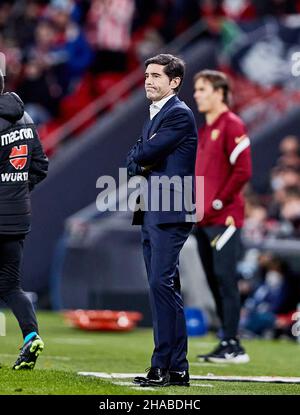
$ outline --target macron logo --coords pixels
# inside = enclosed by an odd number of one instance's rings
[[[21,128],[21,129],[13,131],[9,133],[1,135],[1,145],[4,146],[12,143],[16,141],[27,139],[31,139],[34,138],[34,134],[32,128]]]

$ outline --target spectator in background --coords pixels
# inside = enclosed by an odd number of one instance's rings
[[[273,192],[268,208],[268,216],[278,221],[282,220],[281,219],[281,208],[286,199],[286,189],[290,187],[295,187],[300,188],[300,174],[297,169],[290,167],[282,167],[276,166],[271,173],[271,188]]]
[[[297,289],[295,292],[295,285],[296,281],[293,274],[284,260],[271,254],[261,254],[259,260],[259,267],[257,273],[261,273],[261,281],[245,302],[241,312],[240,328],[242,333],[252,336],[258,335],[260,336],[276,329],[276,319],[278,314],[287,313],[295,310],[297,302]]]
[[[57,31],[58,42],[53,49],[57,61],[64,62],[60,72],[60,83],[62,87],[64,95],[72,90],[80,78],[82,77],[89,67],[92,59],[92,51],[90,46],[86,39],[83,31],[79,25],[71,19],[73,8],[74,8],[72,3],[68,1],[58,1],[56,0],[51,2],[51,7],[49,7],[47,14],[53,23]]]
[[[282,184],[284,187],[284,188],[292,186],[300,186],[300,172],[296,169],[292,167],[284,167],[281,172],[280,175],[281,181],[282,179]]]
[[[130,44],[131,25],[135,8],[134,0],[95,0],[92,4],[89,12],[87,22],[88,22],[89,38],[90,44],[95,48],[95,57],[92,68],[94,73],[107,72],[125,72],[127,68],[127,54]]]
[[[10,28],[7,24],[8,21],[11,15],[13,6],[12,2],[8,1],[1,1],[0,6],[0,32],[5,38],[9,36],[10,34]]]
[[[295,136],[289,135],[282,139],[282,140],[279,147],[280,152],[280,156],[277,163],[279,166],[283,166],[295,168],[300,170],[300,140]]]
[[[154,54],[164,46],[164,40],[160,32],[160,30],[163,25],[163,14],[161,5],[159,0],[154,0],[150,2],[146,2],[142,0],[135,0],[135,11],[132,26],[132,33],[130,51],[129,53],[130,65],[139,64],[144,61],[150,56]]]
[[[131,25],[135,8],[134,0],[93,0],[87,19],[89,36],[89,41],[95,51],[95,58],[92,67],[93,73],[110,72],[126,72],[127,68],[127,54],[130,44]]]
[[[154,16],[152,15],[159,13],[159,5],[160,1],[158,0],[153,0],[150,2],[146,2],[143,0],[135,0],[135,11],[132,24],[132,30],[134,31],[138,30],[142,27],[149,24],[150,19]]]
[[[254,6],[253,5],[251,0],[223,0],[222,3],[222,11],[224,15],[228,18],[235,20],[245,20],[252,19],[256,17],[256,10]]]
[[[55,67],[54,66],[60,63],[57,58],[53,52],[58,43],[58,31],[55,25],[51,19],[47,18],[42,18],[38,23],[35,30],[35,40],[33,44],[26,50],[25,57],[38,59],[45,68]]]
[[[258,16],[271,15],[278,15],[291,14],[299,12],[299,0],[263,0],[265,1],[257,0],[252,0],[253,3],[257,11]]]
[[[201,0],[199,1],[201,15],[209,18],[220,17],[220,16],[225,17],[236,20],[245,20],[252,19],[256,17],[256,10],[251,1],[252,0]]]
[[[285,154],[295,153],[299,155],[300,155],[300,141],[297,137],[292,135],[288,135],[281,140],[279,148],[281,153],[284,155]]]
[[[14,42],[22,49],[27,48],[34,43],[35,35],[35,30],[42,12],[42,6],[39,1],[30,0],[25,2],[17,2],[12,9],[10,7],[10,14],[7,21],[5,21],[5,31],[8,37]]]
[[[286,192],[286,197],[282,205],[281,210],[281,215],[284,220],[288,221],[292,228],[291,231],[290,237],[294,237],[299,238],[300,236],[300,187],[289,187]]]
[[[31,116],[37,126],[38,125],[43,124],[53,117],[57,115],[58,105],[59,99],[61,95],[61,89],[51,71],[46,70],[42,62],[37,59],[31,59],[24,63],[24,74],[23,79],[19,86],[18,91],[26,103],[26,109]]]
[[[55,53],[55,45],[57,44],[58,34],[56,27],[50,19],[43,19],[37,24],[35,35],[35,43],[27,52],[24,59],[24,70],[23,77],[19,85],[18,90],[23,97],[26,104],[26,108],[36,124],[45,123],[49,118],[57,115],[57,106],[58,100],[63,96],[62,80],[59,76],[62,71],[61,67],[66,63]]]
[[[164,39],[166,43],[168,43],[184,30],[185,30],[199,20],[199,7],[198,0],[170,0],[167,2],[163,2],[161,5],[163,14],[165,17],[164,23],[161,28],[160,32]]]
[[[205,17],[213,17],[222,15],[221,2],[220,0],[200,0],[199,4],[200,10],[200,14]]]
[[[20,76],[22,69],[22,52],[17,46],[13,46],[0,32],[0,51],[5,57],[6,74],[8,79],[6,84],[9,89],[16,89],[16,85]]]
[[[243,258],[239,265],[240,274],[243,278],[239,282],[239,287],[243,296],[248,296],[242,314],[241,329],[249,335],[263,335],[271,331],[274,337],[284,334],[291,335],[291,317],[300,299],[299,276],[291,271],[285,262],[273,255],[262,253],[257,260],[258,267],[254,272],[251,260],[254,254],[253,244],[257,247],[267,239],[299,239],[300,233],[300,174],[298,165],[300,149],[299,138],[290,135],[283,138],[279,147],[279,157],[275,166],[271,171],[270,182],[272,192],[269,196],[256,195],[248,190],[246,208],[246,218],[243,235],[243,239],[248,247]],[[248,275],[251,270],[253,275]]]
[[[82,27],[85,26],[88,12],[90,8],[91,4],[91,0],[76,0],[78,1],[73,1],[73,6],[71,14],[72,20]]]
[[[245,219],[244,226],[242,232],[242,237],[252,241],[254,243],[258,243],[262,242],[266,234],[266,230],[267,210],[262,204],[259,200],[252,200],[246,199],[245,210]]]
[[[135,43],[134,48],[135,46],[135,55],[139,62],[141,62],[147,58],[149,56],[154,53],[158,50],[163,47],[164,43],[163,39],[158,30],[154,29],[156,28],[149,28],[143,32],[143,37],[138,39]]]

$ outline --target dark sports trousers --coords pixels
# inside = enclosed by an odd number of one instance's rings
[[[143,251],[150,289],[150,302],[152,313],[155,348],[151,360],[151,366],[166,369],[183,371],[188,369],[187,352],[187,335],[183,302],[180,290],[180,280],[178,268],[179,264],[179,254],[192,229],[192,224],[186,223],[182,224],[177,223],[173,224],[163,224],[159,225],[145,224],[142,227],[142,235]]]
[[[195,227],[194,234],[197,240],[198,245],[198,249],[207,280],[215,301],[217,313],[220,319],[222,326],[224,339],[237,337],[240,314],[240,294],[238,288],[238,284],[236,267],[240,252],[241,247],[240,234],[239,228],[219,252],[216,248],[211,246],[211,242],[219,235],[223,233],[228,228],[225,226],[208,226],[206,227]]]
[[[33,306],[29,299],[21,288],[20,275],[20,271],[22,263],[23,253],[24,235],[0,235],[0,299],[5,302],[15,315],[19,323],[24,339],[27,334],[34,331],[38,333],[38,326]]]

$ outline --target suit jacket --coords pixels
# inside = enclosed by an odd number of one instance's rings
[[[147,178],[142,180],[140,196],[138,203],[142,202],[147,208],[147,213],[140,210],[134,213],[133,224],[143,224],[145,220],[151,224],[194,222],[196,218],[194,206],[195,199],[194,190],[194,175],[197,146],[197,131],[194,116],[190,108],[176,96],[170,98],[155,117],[147,122],[144,126],[142,135],[134,146],[129,152],[127,158],[127,165],[129,176],[142,175]]]

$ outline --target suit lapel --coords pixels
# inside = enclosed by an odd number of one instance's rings
[[[152,122],[149,117],[149,119],[144,123],[143,129],[142,136],[143,134],[143,138],[145,141],[148,137],[149,131],[150,126]]]
[[[143,127],[143,140],[148,140],[153,134],[159,125],[166,110],[180,100],[175,96],[168,100],[167,102],[159,112],[152,120],[148,119],[145,123]]]
[[[179,101],[176,95],[174,97],[170,98],[158,113],[152,120],[148,127],[147,138],[148,139],[152,138],[151,137],[156,131],[162,119],[164,114],[169,108],[175,104],[175,102]]]

